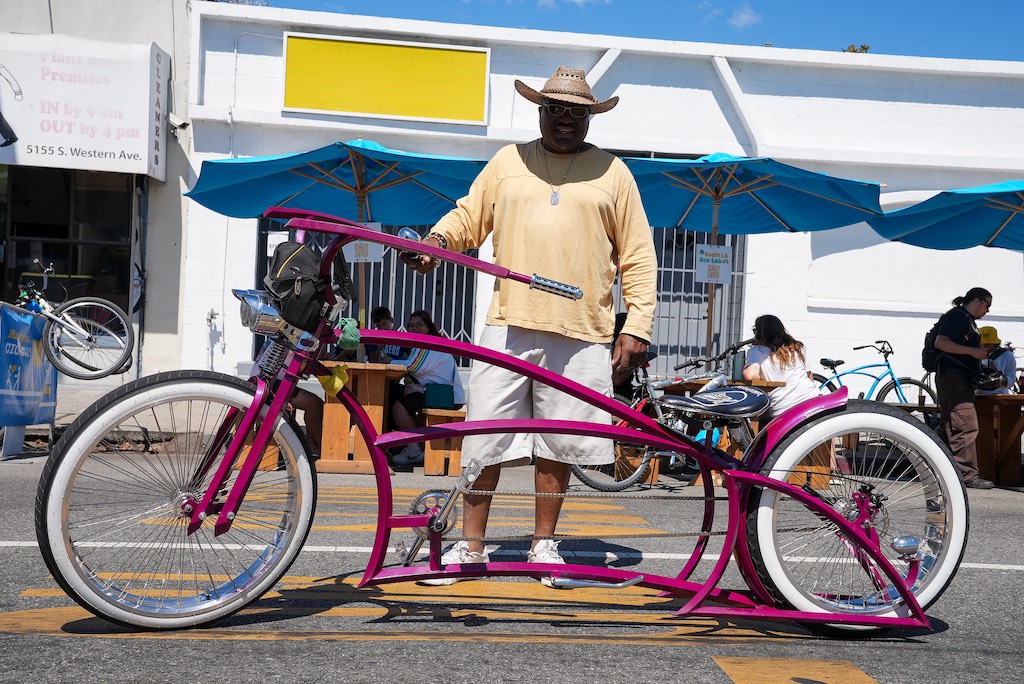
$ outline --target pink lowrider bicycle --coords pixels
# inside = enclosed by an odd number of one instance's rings
[[[602,408],[626,425],[530,420],[473,421],[380,434],[347,387],[337,394],[370,448],[377,489],[377,533],[361,586],[449,576],[499,576],[550,577],[557,587],[646,587],[683,600],[678,616],[789,620],[825,630],[875,631],[892,627],[930,628],[925,611],[948,587],[964,553],[969,525],[966,493],[948,451],[922,424],[895,407],[848,399],[844,390],[806,402],[769,421],[738,460],[677,430],[684,423],[717,427],[762,413],[768,401],[761,391],[742,387],[661,399],[675,419],[664,424],[581,385],[533,365],[473,345],[432,336],[364,330],[363,342],[435,349],[510,368]],[[69,596],[94,614],[123,625],[161,629],[192,627],[216,621],[254,602],[284,575],[305,542],[313,519],[317,493],[315,473],[302,432],[283,409],[301,378],[328,373],[318,360],[325,346],[336,341],[339,305],[327,287],[322,317],[312,333],[286,324],[262,291],[240,291],[243,324],[275,339],[256,384],[208,371],[171,371],[144,378],[114,390],[83,412],[58,441],[43,471],[35,506],[38,542],[49,571]],[[422,494],[407,514],[395,514],[385,449],[442,437],[498,432],[552,432],[596,435],[697,459],[704,475],[702,518],[689,559],[674,577],[602,564],[551,565],[516,562],[440,566],[441,547],[454,531],[458,498],[471,489],[477,468],[468,466],[451,492]],[[273,210],[275,216],[288,218],[301,243],[309,230],[335,235],[321,258],[321,276],[329,279],[335,254],[350,240],[374,241],[400,250],[424,253],[559,295],[579,297],[574,288],[310,212]],[[413,544],[399,563],[385,564],[393,533],[412,535]],[[706,579],[695,580],[695,571],[716,533],[723,541]],[[719,587],[732,558],[747,585],[744,590]],[[712,533],[716,499],[728,502],[724,532]],[[717,497],[709,471],[721,472],[725,497]],[[425,542],[427,561],[413,564]],[[837,459],[850,467],[829,467]]]

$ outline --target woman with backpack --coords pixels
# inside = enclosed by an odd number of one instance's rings
[[[987,357],[987,350],[982,347],[980,334],[976,321],[988,313],[992,304],[992,294],[984,288],[974,286],[963,297],[956,297],[952,302],[954,306],[941,317],[935,327],[934,345],[938,353],[935,381],[944,434],[958,466],[965,484],[968,488],[991,489],[995,483],[979,476],[976,441],[979,429],[975,400],[975,380],[981,373],[980,362]]]

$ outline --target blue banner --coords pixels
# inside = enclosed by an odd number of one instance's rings
[[[3,379],[0,383],[0,426],[43,424],[51,422],[55,414],[57,379],[56,370],[45,355],[43,348],[43,329],[46,319],[0,302],[0,331],[2,335],[2,345],[0,349],[0,367]]]

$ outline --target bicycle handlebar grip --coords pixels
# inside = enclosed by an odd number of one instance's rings
[[[533,274],[530,280],[530,288],[539,290],[574,300],[578,300],[583,297],[583,293],[581,289],[577,287],[569,285]]]
[[[853,347],[854,350],[858,350],[868,348],[872,346],[873,345],[860,345],[862,346],[857,346]]]

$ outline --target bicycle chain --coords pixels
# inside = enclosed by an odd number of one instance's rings
[[[556,535],[547,536],[533,535],[515,535],[492,537],[447,536],[442,538],[443,541],[459,541],[498,542],[545,540],[559,541],[575,541],[591,539],[591,537]],[[609,539],[653,539],[703,536],[707,537],[727,535],[727,531],[705,531],[658,533],[602,535],[599,539],[603,541]]]
[[[610,498],[626,500],[660,500],[705,502],[710,501],[727,501],[728,497],[686,497],[663,495],[638,495],[620,496],[616,493],[594,492],[575,492],[555,493],[533,492],[501,492],[489,490],[460,490],[463,495],[521,498]],[[586,537],[559,535],[542,536],[530,535],[508,535],[510,536],[490,537],[448,536],[441,538],[445,541],[512,542],[517,541],[549,540],[560,541],[584,539]],[[681,532],[602,535],[601,539],[633,539],[725,536],[727,531],[702,531]]]
[[[640,494],[623,496],[610,492],[573,492],[557,493],[535,492],[504,492],[488,490],[458,490],[464,495],[499,497],[505,496],[515,498],[605,498],[621,500],[655,500],[678,501],[697,501],[701,502],[714,501],[729,501],[728,496],[705,496],[701,497],[658,495],[653,494],[649,495]]]
[[[441,541],[477,541],[486,543],[493,542],[547,540],[560,541],[576,541],[596,538],[577,536],[556,535],[547,536],[531,535],[516,535],[493,537],[443,536]],[[700,536],[709,537],[718,537],[728,535],[728,530],[716,531],[701,530],[697,531],[658,533],[630,534],[602,535],[599,539],[603,541],[609,539],[651,539],[696,537]],[[800,528],[782,528],[777,531],[787,533],[816,531],[818,527],[804,527]]]

